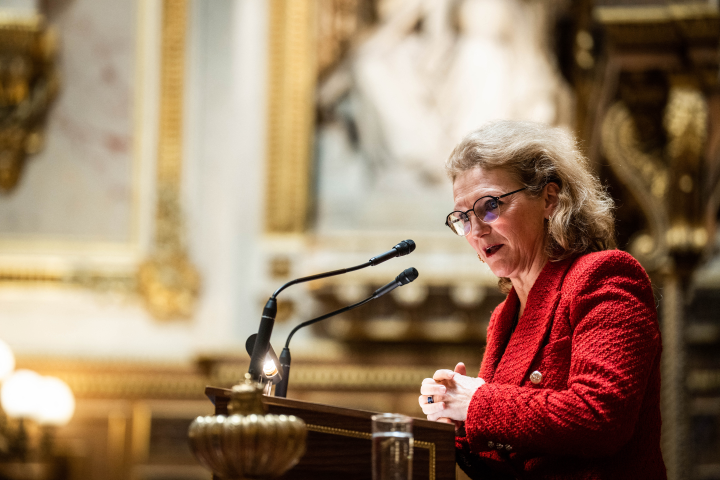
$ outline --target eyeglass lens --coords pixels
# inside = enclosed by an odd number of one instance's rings
[[[486,223],[490,223],[496,220],[499,216],[499,204],[498,200],[494,198],[491,198],[483,202],[477,202],[474,206],[474,211],[476,215]]]
[[[491,223],[498,219],[500,214],[499,207],[499,202],[494,198],[490,198],[483,201],[477,202],[474,206],[474,211],[475,215],[486,223]],[[453,212],[448,217],[447,223],[457,235],[464,236],[471,232],[471,221],[465,212]]]
[[[471,228],[471,224],[469,219],[465,213],[458,212],[454,212],[449,215],[447,223],[456,234],[460,236],[464,236],[470,233]]]

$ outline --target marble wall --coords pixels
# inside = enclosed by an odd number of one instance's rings
[[[183,174],[182,190],[190,258],[200,271],[204,285],[194,319],[162,323],[152,318],[135,295],[73,287],[7,283],[0,286],[0,336],[21,356],[57,356],[83,358],[186,362],[203,353],[241,351],[245,338],[256,329],[262,305],[257,293],[258,255],[260,244],[263,173],[267,3],[263,0],[189,1],[184,109]],[[126,263],[131,269],[147,251],[152,229],[141,224],[151,220],[154,213],[152,189],[142,184],[153,182],[157,140],[158,64],[162,2],[156,0],[118,1],[72,0],[50,12],[62,42],[61,56],[62,92],[49,119],[46,150],[31,160],[18,191],[0,199],[0,257],[17,265],[36,259],[27,253],[29,248],[50,263],[62,256],[57,244],[91,245],[74,253],[73,265],[92,264],[115,243],[136,246]]]
[[[85,241],[120,243],[131,241],[134,216],[138,216],[139,198],[134,180],[139,166],[134,154],[135,130],[135,76],[137,64],[137,4],[131,1],[91,0],[74,0],[52,16],[51,23],[59,31],[60,45],[58,57],[62,86],[47,123],[45,149],[30,159],[18,189],[0,199],[0,234],[3,240],[72,242]]]

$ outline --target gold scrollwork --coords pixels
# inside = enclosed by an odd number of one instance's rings
[[[669,222],[662,201],[668,187],[668,170],[661,160],[643,152],[639,147],[635,124],[625,104],[619,100],[609,108],[602,125],[602,144],[605,155],[610,161],[610,165],[622,182],[626,184],[638,201],[649,223],[649,232],[644,232],[637,236],[630,246],[631,252],[639,258],[649,269],[653,269],[665,259],[668,253],[666,242],[663,233],[667,231]]]
[[[708,242],[709,235],[704,226],[695,224],[699,213],[684,209],[678,213],[668,208],[667,200],[668,196],[686,201],[674,191],[678,190],[685,195],[700,195],[699,189],[694,190],[692,178],[698,178],[707,134],[707,105],[700,91],[694,88],[678,86],[671,89],[663,120],[668,139],[663,158],[659,158],[642,151],[639,145],[635,124],[625,104],[619,100],[609,108],[602,125],[602,143],[604,152],[617,176],[634,194],[649,221],[649,231],[636,235],[629,249],[650,269],[657,267],[673,252],[701,251]],[[679,183],[671,189],[671,179]]]
[[[182,105],[184,81],[184,65],[187,10],[187,0],[164,0],[163,5],[160,117],[157,175],[157,203],[154,248],[150,258],[141,264],[138,273],[138,288],[152,314],[158,319],[185,318],[192,316],[200,287],[200,275],[189,259],[183,236],[184,228],[183,215],[180,200],[180,183],[182,176]]]

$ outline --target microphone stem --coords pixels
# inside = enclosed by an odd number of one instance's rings
[[[360,265],[319,274],[309,276],[296,279],[289,282],[285,284],[276,290],[273,294],[271,298],[275,298],[280,292],[288,287],[298,283],[301,283],[320,279],[343,274],[365,268],[372,265],[371,260]]]
[[[340,314],[363,305],[375,299],[377,295],[373,295],[357,303],[337,310],[302,323],[298,325],[292,330],[287,338],[285,346],[280,356],[280,361],[283,377],[276,387],[275,394],[278,397],[286,397],[289,380],[291,358],[289,348],[289,343],[296,332],[301,328],[323,320],[332,316]]]
[[[375,298],[375,294],[357,303],[337,310],[321,316],[314,319],[309,320],[298,325],[291,331],[286,341],[285,348],[287,349],[289,348],[289,344],[293,336],[299,329],[323,320],[332,316],[340,314],[363,305],[369,302]]]

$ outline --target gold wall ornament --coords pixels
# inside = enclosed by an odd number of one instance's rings
[[[273,215],[266,215],[266,232],[271,233],[302,233],[306,229],[309,206],[311,152],[314,120],[314,92],[316,81],[315,0],[271,0],[270,4],[268,104],[268,140],[266,182],[266,211]]]
[[[628,248],[650,271],[659,266],[667,257],[669,251],[663,234],[668,230],[669,220],[664,208],[660,208],[668,188],[668,171],[662,160],[642,151],[639,144],[635,123],[627,107],[621,100],[609,107],[602,124],[602,147],[605,155],[610,161],[610,166],[617,176],[630,190],[638,202],[648,222],[649,232],[642,232],[634,237]]]
[[[222,415],[202,416],[196,418],[189,427],[188,434],[191,449],[200,463],[222,478],[231,479],[253,479],[278,477],[294,466],[305,452],[307,429],[304,421],[294,416],[267,414],[262,399],[262,387],[251,379],[247,373],[243,384],[233,387],[230,402],[228,406],[229,416]]]
[[[52,102],[56,98],[59,86],[59,79],[55,63],[57,44],[55,32],[46,25],[44,17],[40,15],[24,17],[16,17],[0,9],[0,193],[9,193],[18,185],[27,156],[37,153],[43,145],[43,123]]]
[[[651,271],[663,265],[670,257],[682,256],[682,263],[694,266],[701,253],[707,246],[711,235],[706,224],[707,210],[713,206],[707,202],[706,193],[694,185],[702,185],[702,180],[707,132],[708,108],[703,95],[699,90],[690,86],[680,85],[670,89],[663,117],[663,125],[667,139],[662,152],[654,154],[644,152],[640,145],[634,121],[626,105],[621,101],[616,102],[608,109],[602,124],[602,147],[612,169],[633,194],[640,205],[648,221],[649,231],[637,232],[628,249]]]
[[[183,235],[184,229],[183,214],[180,199],[180,186],[182,175],[182,143],[185,41],[188,4],[186,0],[163,0],[163,11],[161,65],[160,121],[157,172],[157,198],[154,246],[150,258],[140,265],[138,273],[138,288],[152,314],[158,319],[187,318],[192,315],[200,289],[200,275],[189,259]]]
[[[668,156],[675,161],[682,160],[685,168],[698,168],[704,150],[707,133],[708,112],[706,103],[702,94],[699,90],[688,87],[678,87],[671,90],[664,119],[664,125],[669,138],[668,149]],[[688,166],[684,163],[688,161],[692,162]]]

